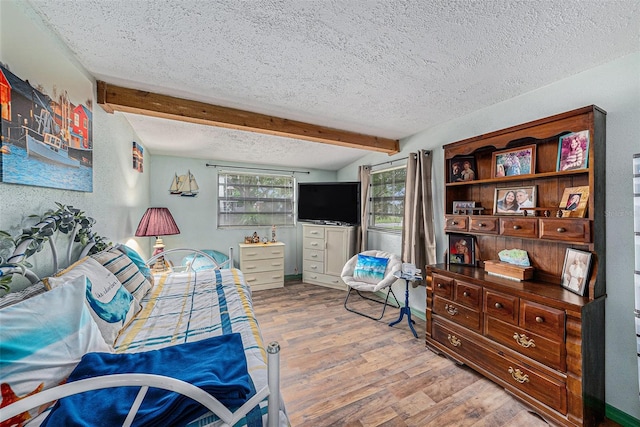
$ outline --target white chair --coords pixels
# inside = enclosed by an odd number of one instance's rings
[[[373,250],[368,250],[356,255],[349,259],[343,268],[341,275],[342,279],[348,287],[348,292],[344,302],[345,309],[352,312],[374,320],[380,320],[383,316],[388,304],[389,294],[392,294],[395,301],[398,301],[393,291],[391,285],[398,279],[393,274],[401,270],[402,266],[402,261],[398,256],[385,251]],[[375,280],[371,279],[354,277],[354,273],[358,260],[359,255],[388,259],[387,265],[382,279]],[[368,300],[383,304],[382,312],[378,318],[351,308],[347,305],[350,295],[354,289],[360,297]],[[364,295],[360,292],[369,292],[373,293],[384,290],[387,287],[386,297],[384,302]]]

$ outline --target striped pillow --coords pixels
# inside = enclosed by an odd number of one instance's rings
[[[142,299],[152,287],[148,280],[145,278],[136,265],[130,258],[118,249],[112,247],[91,256],[93,258],[115,275],[122,284],[134,297],[138,302]]]
[[[32,297],[46,291],[46,289],[42,281],[40,281],[35,284],[29,286],[19,291],[9,293],[0,297],[0,308],[4,308]]]

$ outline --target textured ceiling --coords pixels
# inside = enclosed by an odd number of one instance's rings
[[[640,1],[572,0],[484,1],[258,0],[237,1],[169,0],[27,0],[91,74],[109,83],[382,137],[400,139],[437,124],[521,94],[633,52],[640,51]],[[126,114],[145,147],[153,154],[336,170],[365,155],[367,151]]]

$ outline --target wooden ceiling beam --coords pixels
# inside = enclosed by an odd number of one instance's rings
[[[341,130],[225,107],[155,93],[112,85],[102,81],[97,81],[97,102],[108,114],[117,111],[144,115],[193,123],[268,134],[297,139],[386,153],[390,155],[399,153],[399,141]]]

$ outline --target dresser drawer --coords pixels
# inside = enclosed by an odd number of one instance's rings
[[[528,219],[521,217],[516,217],[514,218],[500,218],[499,222],[501,235],[526,238],[538,238],[538,219],[534,218]]]
[[[247,247],[242,247],[240,257],[241,255],[241,264],[245,261],[263,259],[284,258],[284,247],[280,245],[276,246],[266,245],[258,245]]]
[[[476,310],[473,310],[464,306],[436,296],[433,303],[433,313],[439,315],[448,320],[473,330],[477,332],[481,332],[480,312]]]
[[[491,350],[482,345],[477,344],[476,339],[468,338],[466,334],[456,328],[447,326],[435,321],[433,324],[432,337],[451,351],[454,359],[458,356],[463,360],[468,360],[499,379],[522,396],[530,396],[557,410],[563,414],[567,414],[567,396],[566,385],[562,377],[557,377],[535,370],[513,358],[507,356],[496,350]]]
[[[590,220],[584,219],[586,220],[573,219],[569,220],[565,219],[554,219],[546,218],[544,219],[540,219],[540,238],[576,242],[591,243]]]
[[[322,261],[314,261],[305,259],[304,261],[303,259],[303,271],[307,271],[317,273],[323,273],[324,271],[324,266]]]
[[[257,272],[253,272],[245,273],[243,270],[245,280],[248,284],[252,290],[257,290],[281,287],[285,286],[284,285],[284,270],[277,270],[279,271]]]
[[[245,274],[252,272],[259,272],[279,270],[284,270],[284,260],[281,256],[280,258],[262,259],[258,259],[254,260],[252,259],[243,261],[241,270]]]
[[[445,231],[468,231],[469,216],[451,215],[445,215]]]
[[[448,277],[439,275],[434,273],[432,277],[433,278],[432,282],[433,290],[434,294],[450,299],[453,299],[453,294],[454,280]]]
[[[499,223],[498,218],[492,217],[478,216],[480,217],[471,217],[469,224],[469,231],[476,232],[491,234],[498,234],[499,230]]]
[[[478,310],[481,308],[482,294],[482,287],[468,283],[457,280],[456,279],[454,289],[454,302],[458,303],[473,309]]]
[[[519,300],[517,297],[496,292],[497,291],[486,290],[484,297],[484,311],[486,315],[494,317],[515,325],[518,325],[518,318]]]
[[[491,317],[485,317],[485,336],[516,351],[525,356],[529,357],[557,370],[566,371],[566,359],[564,349],[564,342],[549,339],[529,331],[501,321]]]
[[[304,237],[303,240],[303,248],[306,249],[324,251],[325,247],[325,240],[316,238]]]
[[[308,260],[313,261],[323,262],[324,258],[324,251],[320,250],[308,249],[304,251],[303,252],[304,259]]]
[[[545,306],[522,299],[520,306],[520,326],[529,331],[560,341],[564,341],[565,337],[565,312],[560,310]]]
[[[338,289],[343,290],[347,288],[345,284],[340,277],[319,273],[314,272],[305,270],[303,273],[303,281],[307,283],[316,284]]]
[[[304,232],[303,233],[303,237],[317,238],[324,239],[325,234],[325,229],[322,227],[304,226],[303,228]]]

